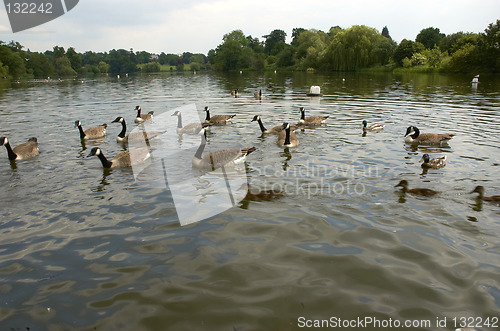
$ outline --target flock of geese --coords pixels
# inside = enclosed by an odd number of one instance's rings
[[[193,168],[210,171],[232,163],[236,164],[244,161],[247,155],[255,151],[255,147],[236,149],[225,149],[203,153],[207,142],[207,130],[213,125],[226,125],[235,115],[211,115],[208,105],[204,110],[206,114],[204,122],[197,122],[183,125],[181,112],[177,110],[171,116],[177,116],[176,134],[200,135],[201,139],[200,145],[192,159]],[[252,120],[258,123],[262,135],[277,135],[276,144],[281,147],[291,148],[299,146],[299,140],[295,132],[299,128],[319,126],[325,123],[329,116],[306,116],[304,107],[300,107],[300,117],[296,125],[286,122],[268,129],[264,125],[260,116],[256,114]],[[104,168],[116,168],[129,167],[144,161],[150,157],[149,147],[135,148],[120,152],[111,159],[107,159],[100,147],[93,147],[87,157],[98,156]],[[413,145],[439,145],[452,139],[455,134],[429,133],[423,133],[415,126],[408,126],[405,135],[405,143]],[[39,155],[37,137],[30,138],[27,142],[12,148],[9,141],[6,137],[0,137],[0,144],[6,147],[8,158],[11,162],[28,159]],[[119,142],[127,143],[139,139],[148,141],[165,133],[167,131],[140,131],[127,134],[127,126],[124,117],[118,117],[111,123],[121,123],[122,129],[115,139]],[[81,141],[105,137],[108,125],[104,124],[84,130],[81,123],[78,119],[74,124],[79,131]],[[402,180],[394,187],[401,187],[403,193],[408,193],[423,196],[432,196],[441,192],[426,188],[410,188],[407,180]],[[422,154],[422,168],[440,169],[446,165],[446,156],[432,158],[427,154]],[[471,193],[478,193],[478,198],[484,201],[500,202],[500,195],[488,196],[484,195],[485,190],[483,186],[477,186]],[[364,119],[362,125],[363,137],[369,132],[380,132],[385,126],[381,124],[370,124]],[[140,124],[153,119],[154,111],[144,114],[138,105],[135,109],[137,113],[135,123]],[[256,99],[262,98],[262,90],[253,94]],[[237,97],[239,93],[238,89],[231,90],[231,95]]]

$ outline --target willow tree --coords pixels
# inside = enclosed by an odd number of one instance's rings
[[[323,53],[328,41],[328,35],[324,32],[319,30],[311,29],[303,31],[295,38],[294,45],[294,49],[297,65],[299,69],[305,69],[312,68],[316,69],[321,66]]]
[[[373,51],[376,46],[380,45],[385,39],[376,29],[362,25],[355,25],[350,28],[337,32],[329,44],[324,54],[323,63],[326,69],[338,71],[352,71],[371,66],[378,63],[379,59],[373,56]]]

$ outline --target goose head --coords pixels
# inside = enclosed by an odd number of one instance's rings
[[[285,122],[284,122],[280,129],[282,130],[289,129],[290,127],[289,123]]]
[[[98,156],[102,153],[100,148],[98,147],[94,147],[87,156],[88,157],[94,156]]]
[[[408,185],[408,181],[406,180],[402,180],[396,185],[394,186],[397,187],[403,187],[403,189],[407,189],[409,184]]]
[[[7,138],[5,137],[0,137],[0,146],[7,145],[9,142]]]
[[[76,120],[75,123],[75,128],[81,126],[81,122],[78,120]]]
[[[181,115],[180,110],[179,112],[178,110],[174,112],[171,116],[180,116]]]
[[[364,128],[368,127],[367,126],[367,122],[368,121],[364,120],[362,122]]]
[[[124,122],[124,118],[119,116],[120,117],[114,118],[116,119],[111,122],[112,123],[122,123]]]
[[[419,136],[420,132],[418,128],[414,126],[409,126],[406,131],[405,136],[405,137],[409,135],[411,138],[415,139]]]
[[[259,121],[260,120],[260,116],[259,115],[255,115],[252,120],[253,121]]]

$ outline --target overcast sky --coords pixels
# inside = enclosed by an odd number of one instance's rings
[[[430,27],[439,28],[442,33],[448,34],[456,32],[483,32],[489,24],[500,18],[500,0],[417,0],[413,1],[399,0],[255,0],[251,1],[223,0],[80,0],[77,6],[63,16],[40,26],[13,34],[8,19],[4,6],[0,4],[0,40],[7,42],[13,39],[32,51],[44,51],[55,46],[74,47],[77,52],[93,51],[102,52],[120,48],[155,53],[177,53],[188,52],[205,54],[222,42],[223,35],[239,28],[245,35],[261,38],[275,29],[285,30],[289,43],[293,28],[319,29],[327,32],[332,25],[348,28],[354,25],[365,25],[381,31],[384,26],[388,27],[391,37],[399,43],[403,39],[413,40],[422,29]]]

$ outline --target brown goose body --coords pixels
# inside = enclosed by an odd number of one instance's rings
[[[135,121],[137,123],[141,123],[147,120],[151,120],[153,117],[154,111],[150,111],[150,112],[146,114],[142,114],[141,112],[142,110],[140,106],[136,106],[135,110],[137,111],[137,115]]]
[[[417,188],[409,189],[408,187],[408,183],[406,180],[402,180],[394,187],[402,187],[402,192],[406,193],[410,193],[415,195],[426,196],[432,196],[438,194],[439,192],[437,191],[425,188]]]
[[[176,111],[170,116],[177,116],[178,120],[178,124],[176,130],[177,134],[181,135],[186,134],[192,135],[196,135],[198,131],[201,127],[207,127],[213,124],[211,123],[202,123],[198,122],[190,123],[184,126],[183,127],[182,120],[182,115],[180,111]]]
[[[120,133],[118,134],[117,139],[118,142],[130,142],[136,140],[148,140],[148,141],[165,133],[167,131],[139,131],[133,132],[127,135],[126,132],[127,128],[125,120],[123,117],[118,117],[111,123],[121,123],[122,129]]]
[[[485,191],[484,187],[479,185],[480,186],[476,186],[476,188],[471,192],[469,193],[479,193],[478,198],[484,201],[495,202],[500,202],[500,195],[486,196],[484,196],[484,191]]]
[[[234,117],[237,115],[220,115],[210,116],[210,110],[208,106],[203,110],[207,113],[206,114],[205,123],[211,123],[217,125],[224,125]]]
[[[38,155],[39,153],[37,138],[33,137],[29,139],[26,143],[21,144],[13,148],[11,147],[9,142],[6,137],[0,137],[0,146],[3,145],[6,147],[9,160],[22,160],[26,159],[31,158]]]
[[[94,127],[88,129],[84,131],[81,123],[78,119],[76,122],[75,120],[75,125],[79,130],[80,135],[80,139],[84,140],[89,139],[96,139],[104,137],[106,134],[107,123]]]
[[[262,122],[262,121],[259,115],[255,115],[252,121],[257,121],[263,135],[264,134],[279,134],[281,131],[282,125],[275,126],[270,129],[266,129]],[[291,131],[294,131],[298,129],[298,126],[296,125],[291,125],[290,127]]]
[[[300,125],[308,125],[310,126],[315,125],[319,125],[325,123],[326,119],[330,117],[328,116],[311,116],[305,117],[305,111],[304,107],[300,107],[301,116],[297,124]]]
[[[192,159],[192,164],[193,168],[212,171],[222,167],[241,163],[247,158],[245,157],[257,149],[254,147],[217,150],[202,154],[206,145],[206,129],[204,128],[199,129],[197,134],[201,135],[201,143]]]
[[[438,145],[442,143],[442,142],[446,142],[454,137],[454,134],[449,134],[427,133],[420,133],[419,129],[415,126],[411,126],[407,128],[405,136],[405,143],[412,144],[417,144]]]
[[[295,147],[299,145],[299,141],[296,135],[291,129],[290,125],[286,122],[281,126],[281,130],[278,137],[277,142],[278,146],[283,147]]]
[[[109,169],[118,168],[129,167],[140,163],[144,161],[151,156],[148,148],[146,147],[137,148],[121,152],[114,156],[112,160],[108,160],[104,155],[99,147],[94,147],[91,151],[87,157],[98,156],[104,168],[111,168]]]

